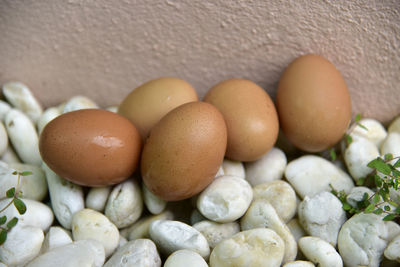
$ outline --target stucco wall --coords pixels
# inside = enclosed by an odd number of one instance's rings
[[[192,83],[202,97],[209,87],[226,78],[239,77],[250,79],[258,83],[274,97],[279,76],[287,64],[296,57],[305,53],[318,53],[332,61],[342,73],[351,91],[354,111],[387,122],[400,112],[400,2],[396,0],[373,1],[295,0],[290,1],[266,0],[231,1],[223,0],[162,1],[130,0],[114,1],[104,0],[0,0],[0,83],[10,80],[19,80],[29,85],[41,101],[48,107],[77,94],[87,95],[103,106],[117,103],[131,90],[145,81],[167,75],[180,77]]]

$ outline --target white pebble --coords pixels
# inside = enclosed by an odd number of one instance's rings
[[[393,132],[388,134],[385,140],[384,140],[380,149],[381,153],[381,155],[384,155],[389,153],[393,155],[393,157],[399,157],[400,155],[400,133],[397,132]],[[399,159],[395,159],[390,163],[394,164]]]
[[[339,254],[332,245],[325,241],[317,237],[308,236],[302,237],[299,241],[299,247],[308,260],[309,260],[321,267],[343,267],[343,262]]]
[[[191,250],[186,249],[182,249],[174,252],[168,257],[163,266],[164,267],[189,267],[187,266],[194,267],[208,267],[207,263],[206,262],[198,253]]]
[[[166,208],[167,202],[157,196],[150,191],[148,189],[144,183],[142,183],[143,201],[146,207],[150,213],[155,214],[159,214]]]
[[[127,227],[135,222],[140,216],[143,210],[143,204],[142,195],[140,187],[136,181],[132,179],[128,179],[114,187],[109,196],[105,209],[105,215],[119,228]]]
[[[199,231],[192,227],[182,222],[169,220],[158,220],[154,221],[150,224],[149,233],[151,238],[161,250],[167,255],[169,255],[175,251],[182,249],[189,249],[194,251],[200,254],[203,258],[208,259],[210,252],[210,248],[206,239]]]
[[[298,219],[296,218],[294,218],[288,222],[287,225],[289,229],[293,235],[294,239],[295,237],[296,243],[302,237],[307,235],[307,234],[301,225]]]
[[[118,229],[106,216],[99,212],[92,210],[88,209],[84,209],[77,212],[73,215],[72,222],[72,233],[74,241],[92,239],[99,241],[104,247],[106,257],[110,256],[118,246],[119,238],[119,233]]]
[[[282,179],[283,174],[287,164],[287,159],[285,153],[281,149],[274,147],[266,154],[256,161],[252,162],[245,163],[246,178],[252,186],[255,186],[263,183]]]
[[[27,199],[22,199],[26,207],[26,212],[21,216],[13,204],[0,214],[7,217],[8,221],[14,217],[18,218],[18,225],[23,226],[30,226],[39,228],[43,230],[43,231],[47,231],[53,223],[54,217],[52,210],[46,205],[38,201]],[[0,207],[5,207],[11,200],[6,198],[1,200],[0,201]]]
[[[297,207],[296,193],[295,192],[291,185],[284,181],[280,180],[274,180],[276,181],[266,182],[253,187],[254,200],[259,199],[264,199],[268,201],[275,209],[280,217],[284,222],[287,222],[294,217]]]
[[[6,264],[10,266],[23,266],[36,257],[39,253],[44,239],[44,235],[43,230],[37,227],[27,226],[21,226],[17,224],[12,230],[8,233],[6,242],[0,246],[0,260]]]
[[[42,160],[39,152],[39,148],[38,144],[39,140],[35,127],[31,120],[23,113],[16,109],[11,109],[6,115],[4,123],[10,140],[18,155],[21,158],[23,162],[31,164],[40,166]]]
[[[21,161],[20,159],[12,147],[13,146],[8,145],[7,149],[6,150],[1,157],[1,161],[3,161],[7,163],[21,163]]]
[[[260,266],[277,267],[281,265],[284,254],[284,243],[279,235],[276,234],[273,230],[265,228],[259,228],[240,232],[232,237],[221,242],[215,247],[210,256],[210,267],[249,266]]]
[[[388,230],[385,223],[380,216],[373,214],[367,214],[361,213],[353,216],[343,224],[338,236],[338,249],[343,261],[346,266],[360,266],[378,267],[380,263],[384,250],[387,246]]]
[[[354,208],[357,208],[357,203],[360,202],[363,198],[365,193],[367,193],[369,197],[374,193],[370,188],[362,186],[357,186],[353,188],[352,189],[346,198],[347,203]]]
[[[111,186],[107,186],[103,187],[91,187],[86,197],[86,202],[85,200],[86,207],[100,212],[104,211],[107,201],[109,195],[111,191]]]
[[[131,241],[126,244],[118,249],[110,258],[105,264],[104,267],[127,267],[131,266],[156,267],[161,267],[161,260],[156,247],[154,243],[149,239],[137,239],[132,241]]]
[[[142,238],[148,238],[149,236],[149,231],[150,225],[153,221],[160,220],[171,220],[175,217],[171,211],[164,211],[163,213],[146,217],[139,220],[131,226],[127,228],[126,227],[127,235],[128,240],[132,240]]]
[[[46,253],[39,256],[29,263],[26,267],[52,267],[56,266],[69,267],[75,267],[79,266],[90,267],[102,267],[104,263],[105,259],[105,255],[103,246],[98,241],[92,240],[80,240],[67,245],[61,246],[51,250]]]
[[[294,237],[285,223],[281,220],[273,206],[265,199],[260,199],[253,201],[246,213],[241,219],[240,223],[242,230],[246,230],[265,227],[274,231],[281,237],[284,243],[284,248],[285,252],[284,254],[283,263],[295,260],[297,253],[297,245],[296,241]]]
[[[221,164],[215,176],[215,178],[217,178],[224,175],[224,171],[222,165],[223,164]]]
[[[116,113],[118,112],[118,106],[110,106],[105,109],[111,112]]]
[[[322,192],[310,198],[311,197],[306,196],[299,206],[298,211],[299,220],[304,229],[311,235],[322,239],[334,246],[336,246],[338,233],[341,227],[346,220],[346,214],[342,207],[342,204],[339,199],[329,192]]]
[[[353,141],[346,149],[344,155],[344,160],[349,171],[349,172],[355,181],[361,178],[364,178],[373,170],[367,166],[370,161],[380,156],[380,154],[377,147],[372,142],[367,139],[363,138],[358,139]]]
[[[49,230],[45,236],[45,237],[41,250],[41,254],[45,253],[55,248],[72,243],[72,239],[68,232],[64,229],[58,226],[51,226]]]
[[[221,166],[223,170],[224,175],[237,176],[235,177],[245,178],[245,170],[242,162],[230,160],[225,158]]]
[[[354,186],[354,183],[352,179],[349,175],[329,161],[321,157],[313,155],[306,155],[289,162],[285,170],[285,176],[288,181],[293,187],[302,199],[307,195],[311,197],[316,194],[323,191],[331,191],[330,184],[338,191],[344,190],[347,194]]]
[[[360,138],[365,138],[375,144],[375,146],[379,148],[382,142],[385,138],[387,134],[386,130],[380,122],[374,119],[366,118],[360,120],[357,124],[357,126],[353,125],[354,129],[351,131],[350,136],[352,137],[353,141],[357,140]],[[363,126],[359,126],[360,123]]]
[[[223,223],[223,224],[207,220],[202,221],[197,223],[192,226],[205,236],[207,240],[210,247],[212,249],[220,242],[232,236],[240,231],[240,226],[238,222]]]
[[[34,96],[29,88],[24,84],[20,82],[9,82],[3,85],[3,93],[8,102],[16,108],[23,112],[35,123],[41,115],[43,111],[42,107],[38,101]]]
[[[2,157],[7,150],[8,146],[8,135],[5,127],[2,121],[0,121],[0,157]]]
[[[395,132],[400,133],[400,116],[399,116],[393,120],[390,124],[388,128],[388,133]]]
[[[12,108],[9,103],[6,102],[2,100],[0,100],[0,121],[4,121],[5,116]]]
[[[298,261],[294,261],[288,262],[281,267],[315,267],[315,266],[312,262],[308,261],[296,260]]]
[[[125,245],[127,242],[128,244],[128,241],[121,233],[120,231],[119,239],[118,243],[117,250],[121,247]]]
[[[384,251],[384,254],[387,259],[399,262],[400,264],[400,235],[397,235],[388,245]]]
[[[46,125],[52,120],[61,115],[61,113],[58,107],[51,107],[47,109],[43,112],[43,113],[39,118],[37,122],[38,133],[40,134]]]
[[[62,113],[65,113],[82,109],[97,109],[98,107],[98,105],[93,101],[87,97],[83,96],[75,96],[70,99],[63,105],[63,109]]]
[[[83,190],[81,186],[75,184],[70,182],[59,176],[50,169],[47,165],[43,163],[43,168],[46,174],[47,181],[48,185],[50,198],[52,205],[53,210],[56,217],[58,221],[63,227],[67,229],[71,229],[71,223],[73,214],[78,211],[84,209],[84,199]]]
[[[386,221],[385,223],[388,230],[388,239],[386,239],[390,242],[396,237],[399,235],[400,235],[400,226],[397,222],[393,221]]]
[[[199,196],[197,202],[197,208],[205,217],[216,222],[221,222],[221,223],[234,221],[241,217],[246,211],[252,201],[253,193],[251,186],[246,180],[233,176],[228,176],[224,175],[214,180]]]

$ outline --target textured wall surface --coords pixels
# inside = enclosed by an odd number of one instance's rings
[[[396,0],[371,0],[359,1],[309,0],[271,1],[257,0],[238,1],[228,0],[200,0],[186,1],[164,0],[123,0],[119,1],[97,0],[0,0],[0,83],[12,80],[20,80],[30,87],[45,106],[54,105],[76,94],[89,96],[103,106],[117,103],[135,87],[148,80],[162,76],[176,76],[191,82],[201,97],[212,85],[226,78],[239,77],[253,80],[264,88],[274,97],[280,75],[288,63],[298,56],[307,53],[316,53],[327,57],[342,73],[351,92],[354,111],[387,122],[400,112],[400,2]]]

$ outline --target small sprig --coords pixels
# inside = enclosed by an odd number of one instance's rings
[[[354,214],[362,212],[366,213],[383,214],[387,214],[383,218],[384,221],[390,221],[400,217],[400,207],[398,203],[400,199],[396,201],[391,198],[390,193],[390,189],[400,191],[400,171],[398,170],[400,167],[400,157],[395,157],[391,154],[386,154],[383,158],[378,157],[367,164],[373,171],[365,178],[357,180],[357,185],[362,185],[368,182],[374,185],[376,191],[372,194],[364,193],[363,198],[356,203],[356,207],[351,206],[347,201],[347,196],[344,191],[338,192],[332,188],[331,192],[338,197],[342,204],[343,209],[350,214]],[[390,164],[395,160],[397,160],[394,164]]]
[[[0,214],[3,212],[13,204],[17,210],[20,215],[23,215],[26,211],[26,207],[25,203],[21,200],[22,193],[19,188],[21,179],[21,177],[30,175],[33,173],[29,171],[18,172],[14,170],[13,175],[18,175],[17,183],[16,187],[9,188],[6,193],[6,198],[10,199],[7,205],[0,210]],[[0,246],[7,240],[7,235],[10,230],[17,225],[18,221],[18,217],[14,217],[7,222],[7,216],[5,215],[0,217]]]
[[[351,134],[357,126],[360,127],[365,130],[368,131],[368,128],[364,126],[364,125],[360,123],[360,121],[362,118],[361,114],[356,114],[356,115],[354,119],[354,123],[348,130],[344,136],[344,140],[346,141],[346,145],[349,146],[353,141],[353,137],[352,139]]]

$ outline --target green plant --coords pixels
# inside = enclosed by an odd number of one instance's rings
[[[22,194],[19,187],[21,179],[21,177],[30,175],[33,173],[29,171],[18,172],[14,170],[13,175],[18,175],[17,183],[16,187],[9,188],[6,193],[6,198],[9,198],[10,200],[7,205],[0,209],[0,214],[3,212],[13,204],[17,210],[20,215],[23,215],[26,211],[26,207],[25,203],[21,200]],[[9,222],[6,215],[0,216],[0,246],[6,241],[8,232],[14,227],[18,224],[18,217],[13,217]]]
[[[372,172],[366,177],[357,181],[357,185],[371,185],[375,190],[373,194],[364,193],[363,198],[359,201],[357,203],[356,207],[350,205],[347,201],[347,194],[343,191],[338,192],[331,186],[331,192],[338,197],[342,204],[343,209],[351,215],[362,212],[366,213],[383,214],[387,214],[383,218],[384,221],[390,221],[400,217],[400,199],[393,199],[390,195],[390,189],[400,191],[400,157],[395,157],[391,154],[387,154],[383,157],[379,157],[369,162],[367,166],[371,168]]]

